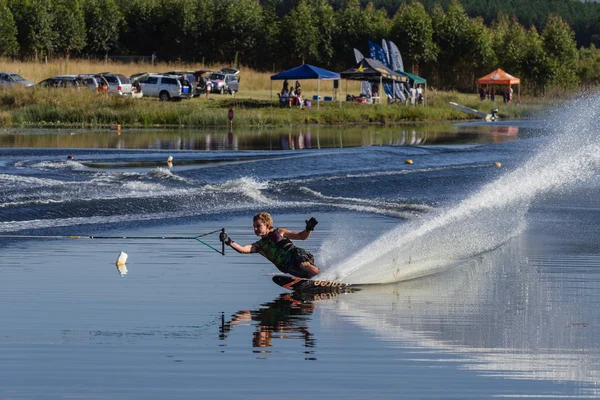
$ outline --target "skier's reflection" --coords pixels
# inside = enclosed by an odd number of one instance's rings
[[[261,305],[257,310],[242,310],[234,314],[228,323],[223,316],[220,331],[220,339],[226,339],[233,326],[255,322],[256,326],[252,341],[253,347],[258,348],[271,347],[273,339],[303,339],[305,347],[315,347],[315,340],[308,328],[309,317],[315,309],[314,301],[332,297],[333,294],[310,295],[294,293],[286,293],[280,295],[272,301]]]

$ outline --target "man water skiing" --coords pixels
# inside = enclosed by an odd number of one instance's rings
[[[303,278],[311,278],[320,273],[318,268],[314,265],[314,258],[312,254],[301,248],[295,246],[291,240],[306,240],[319,222],[313,217],[306,221],[306,229],[300,232],[293,232],[284,228],[274,228],[272,218],[269,213],[263,212],[254,216],[253,221],[253,228],[256,235],[262,238],[255,243],[243,246],[236,243],[224,232],[219,235],[222,242],[241,254],[260,253],[275,265],[282,272]]]

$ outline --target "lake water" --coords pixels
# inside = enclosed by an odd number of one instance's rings
[[[222,131],[102,131],[5,129],[0,136],[0,399],[186,399],[193,398],[270,399],[381,399],[600,398],[600,178],[599,99],[595,97],[575,102],[542,121],[324,128],[320,127]],[[314,253],[323,277],[351,283],[373,283],[356,293],[299,298],[271,282],[277,270],[259,255],[239,255],[228,248],[223,256],[216,231],[224,228],[237,243],[253,243],[252,215],[269,210],[278,226],[301,231],[310,215],[320,220],[309,240],[295,243]],[[126,275],[114,265],[121,250],[128,254]]]

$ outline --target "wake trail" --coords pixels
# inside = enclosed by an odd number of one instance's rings
[[[322,278],[338,280],[348,283],[388,283],[411,279],[434,273],[459,261],[495,248],[521,232],[524,226],[525,217],[533,199],[549,192],[565,193],[583,184],[598,184],[597,170],[600,163],[600,139],[597,135],[596,121],[600,118],[600,96],[596,95],[591,98],[581,98],[572,102],[553,118],[548,133],[547,143],[535,150],[533,156],[522,166],[485,185],[456,205],[444,208],[423,218],[400,226],[383,235],[349,258],[327,254],[327,249],[344,248],[344,244],[326,242],[323,246],[325,260],[346,259],[338,264],[324,265]]]

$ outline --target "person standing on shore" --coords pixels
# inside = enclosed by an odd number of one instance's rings
[[[213,85],[209,78],[206,83],[206,98],[209,99],[210,92],[212,91],[212,87]]]

